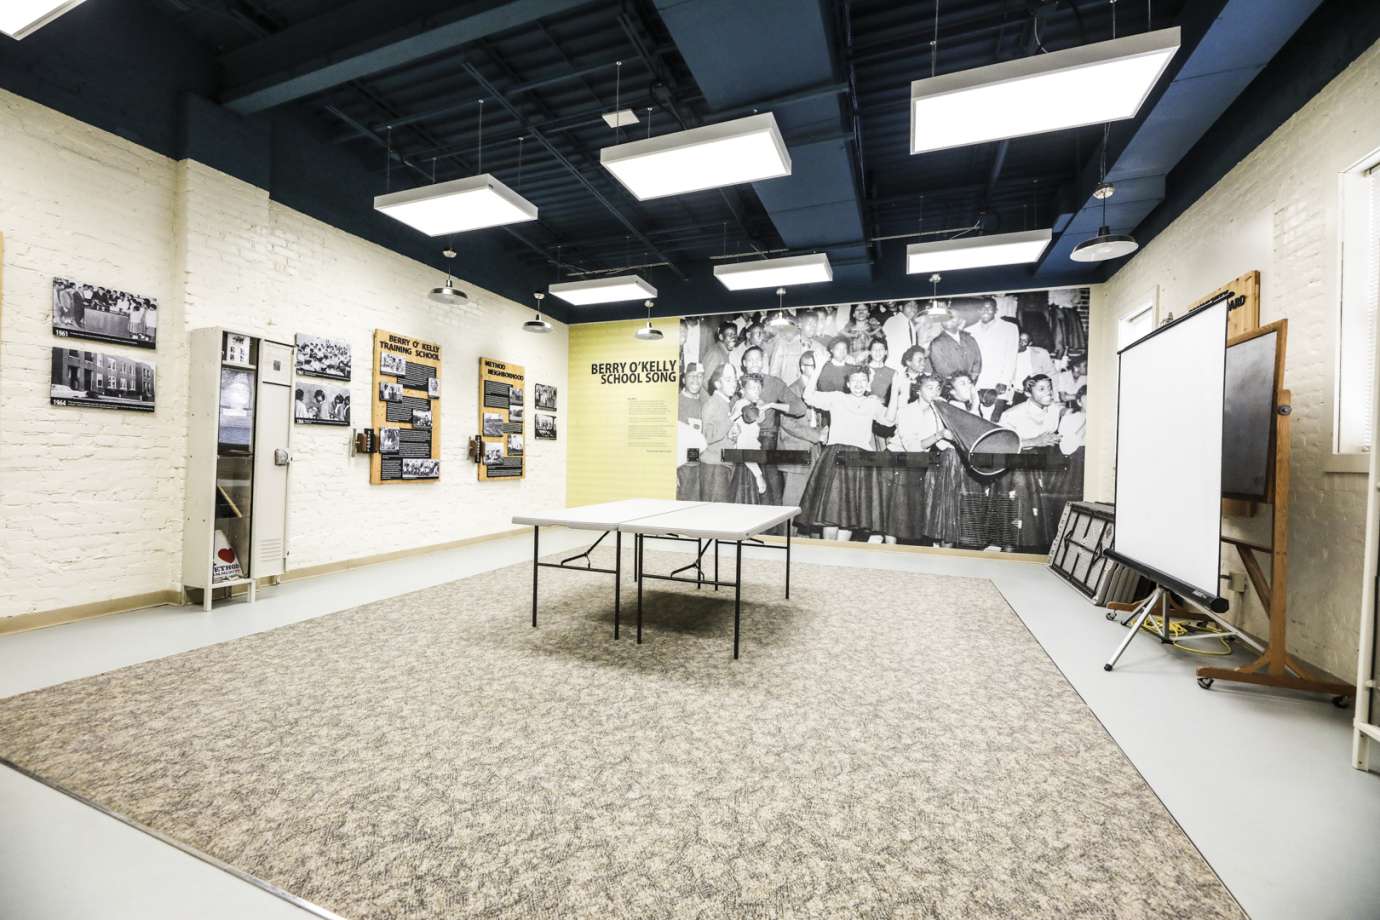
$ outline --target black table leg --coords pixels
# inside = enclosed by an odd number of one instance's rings
[[[714,590],[717,591],[719,586],[719,548],[718,539],[713,540],[714,564]]]
[[[537,627],[537,608],[539,560],[539,527],[535,526],[533,528],[534,539],[533,550],[533,572],[532,595],[532,627]]]
[[[741,541],[736,541],[735,587],[734,628],[733,656],[735,660],[739,658],[739,636],[741,600],[741,559],[742,545]]]
[[[697,574],[696,585],[698,591],[702,586],[702,579],[703,575],[702,558],[703,552],[702,543],[702,539],[696,538],[697,548],[697,557],[696,570]]]
[[[615,600],[614,623],[614,636],[615,640],[619,639],[620,629],[621,583],[621,531],[615,531]]]
[[[638,601],[637,612],[637,643],[641,645],[642,639],[643,607],[643,580],[641,576],[641,552],[643,544],[643,535],[637,534],[635,538],[638,573],[637,584]]]
[[[791,523],[789,519],[786,523],[786,564],[785,587],[785,595],[786,599],[790,599],[790,575],[791,553]]]

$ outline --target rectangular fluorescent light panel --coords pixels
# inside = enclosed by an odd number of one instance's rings
[[[907,274],[918,274],[1033,262],[1039,259],[1051,241],[1052,229],[1047,229],[977,237],[972,237],[907,245]]]
[[[601,163],[640,201],[791,175],[791,161],[774,117],[770,112],[604,148],[600,152]]]
[[[52,0],[3,0],[0,4],[0,31],[17,40],[21,40],[55,19],[79,5],[84,0],[63,0],[59,3]]]
[[[628,109],[624,109],[616,112],[610,112],[604,113],[601,117],[610,128],[614,128],[636,124],[640,121],[634,110]]]
[[[657,297],[657,289],[637,275],[625,275],[551,284],[548,290],[550,294],[577,306],[650,299]]]
[[[1180,46],[1180,28],[1175,27],[914,81],[911,88],[911,153],[916,154],[1130,118],[1134,117]]]
[[[538,208],[489,173],[377,196],[374,201],[375,209],[430,236],[437,236],[534,220],[538,217]]]
[[[826,253],[812,254],[716,265],[713,270],[715,277],[727,288],[734,291],[751,289],[785,287],[796,285],[833,281],[832,269]]]

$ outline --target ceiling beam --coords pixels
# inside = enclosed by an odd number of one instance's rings
[[[454,1],[415,0],[404,9],[428,13],[397,28],[398,3],[379,4],[374,0],[356,0],[342,8],[288,28],[244,48],[226,54],[219,60],[228,83],[220,102],[241,115],[258,113],[338,86],[403,67],[491,36],[587,5],[592,0],[481,0],[464,4],[456,11]]]

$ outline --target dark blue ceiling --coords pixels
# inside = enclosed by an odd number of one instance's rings
[[[930,73],[936,0],[470,0],[91,0],[20,44],[0,36],[0,85],[172,156],[190,156],[268,189],[276,200],[438,267],[441,244],[373,212],[370,198],[381,191],[473,174],[480,162],[478,99],[484,98],[482,165],[539,205],[541,221],[456,238],[460,276],[524,302],[552,281],[633,266],[659,288],[658,312],[670,314],[763,306],[773,295],[726,293],[712,278],[711,265],[726,253],[828,251],[836,268],[835,284],[795,289],[787,304],[883,298],[929,292],[928,282],[903,274],[904,244],[980,223],[985,233],[1054,225],[1057,240],[1039,266],[949,273],[940,293],[1098,281],[1110,269],[1070,262],[1068,252],[1102,222],[1089,197],[1096,182],[1101,128],[1087,128],[916,156],[909,154],[909,82]],[[1112,127],[1108,162],[1117,190],[1107,220],[1119,232],[1162,226],[1187,203],[1175,189],[1209,185],[1237,160],[1196,151],[1217,123],[1237,124],[1234,136],[1264,136],[1307,98],[1285,91],[1253,99],[1251,114],[1238,112],[1242,90],[1259,84],[1320,86],[1373,40],[1380,26],[1371,0],[1275,0],[1121,0],[1118,34],[1180,25],[1185,44],[1138,118]],[[619,103],[642,119],[620,137],[662,134],[761,110],[775,112],[791,151],[795,171],[787,178],[648,202],[635,201],[598,163],[598,151],[616,138],[599,116]],[[1109,38],[1114,6],[1106,0],[938,0],[937,73],[947,73]],[[570,309],[554,304],[556,316],[575,322],[633,315],[638,305]],[[1297,39],[1329,48],[1321,64],[1287,42]]]

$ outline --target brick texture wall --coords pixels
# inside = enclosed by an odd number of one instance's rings
[[[176,588],[179,577],[186,438],[187,332],[215,324],[291,342],[296,332],[348,339],[354,352],[352,426],[369,426],[373,330],[381,328],[438,342],[443,352],[442,480],[438,483],[380,487],[369,485],[367,458],[350,456],[348,429],[294,425],[289,511],[290,569],[312,566],[507,530],[515,507],[564,503],[565,441],[534,441],[528,424],[526,481],[479,484],[465,447],[477,426],[476,382],[481,354],[525,365],[529,381],[566,386],[567,334],[561,323],[546,337],[520,331],[529,309],[459,280],[472,302],[460,309],[429,303],[424,294],[442,280],[435,271],[270,201],[267,193],[192,161],[176,162],[6,92],[0,96],[0,233],[4,233],[3,298],[0,302],[0,588],[0,618]],[[158,348],[153,352],[87,342],[92,350],[134,354],[157,364],[157,409],[153,414],[51,407],[48,400],[50,349],[64,342],[51,335],[50,290],[55,275],[151,295],[160,301]]]
[[[1160,317],[1180,314],[1187,305],[1247,270],[1259,269],[1262,277],[1262,322],[1289,319],[1286,383],[1293,396],[1293,472],[1290,508],[1289,642],[1292,652],[1350,681],[1356,663],[1366,479],[1362,474],[1330,472],[1334,439],[1334,400],[1339,302],[1339,175],[1380,145],[1380,43],[1365,52],[1111,278],[1094,304],[1106,320],[1098,324],[1090,377],[1099,392],[1094,395],[1089,437],[1098,439],[1096,473],[1089,471],[1090,493],[1110,500],[1114,478],[1116,316],[1157,289]],[[1234,616],[1255,634],[1265,633],[1266,620],[1252,593],[1232,596]],[[1269,508],[1262,508],[1253,519],[1229,519],[1224,528],[1269,543]],[[1236,551],[1224,546],[1223,572],[1242,570]]]

